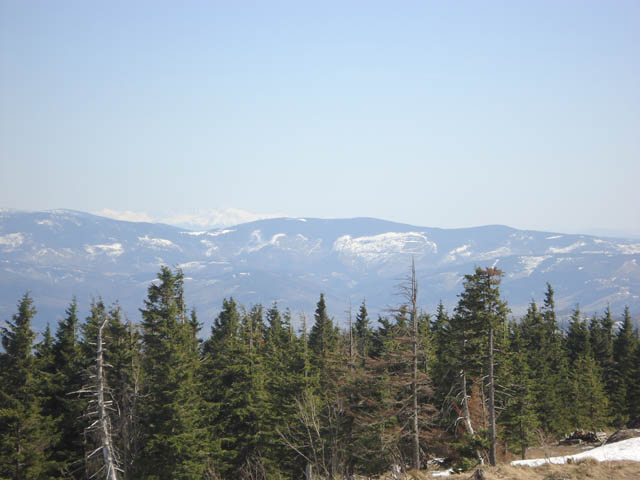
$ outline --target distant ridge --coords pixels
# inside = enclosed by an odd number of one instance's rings
[[[196,307],[201,321],[209,324],[221,305],[222,299],[231,296],[245,305],[277,302],[295,312],[312,312],[320,292],[325,292],[329,311],[341,322],[350,299],[355,306],[364,298],[373,314],[399,302],[393,294],[395,285],[407,273],[411,258],[415,258],[419,284],[419,304],[430,313],[441,299],[450,308],[461,290],[461,278],[476,266],[496,265],[506,273],[501,289],[514,314],[521,314],[532,299],[541,299],[547,281],[555,288],[558,311],[569,311],[578,303],[584,312],[602,311],[608,303],[616,314],[627,304],[635,315],[640,309],[640,240],[515,229],[501,225],[448,229],[416,226],[366,217],[347,219],[279,218],[259,220],[229,227],[195,232],[164,224],[122,221],[72,210],[24,211],[1,209],[0,222],[0,321],[10,317],[20,296],[29,288],[40,313],[36,320],[42,325],[61,316],[74,294],[85,312],[92,297],[102,296],[107,303],[118,300],[131,319],[137,319],[148,285],[163,264],[183,268],[188,305]]]

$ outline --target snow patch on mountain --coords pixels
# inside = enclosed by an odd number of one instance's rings
[[[262,238],[262,231],[258,229],[251,232],[247,245],[243,247],[240,251],[241,254],[242,252],[251,253],[256,252],[270,245],[279,245],[281,239],[287,236],[287,235],[283,233],[279,233],[272,236],[270,240],[266,240]]]
[[[467,257],[471,256],[471,252],[469,249],[471,244],[465,244],[461,246],[450,250],[444,260],[444,262],[454,262],[459,257]]]
[[[520,278],[525,278],[530,276],[538,267],[541,263],[552,257],[549,255],[544,255],[540,256],[524,256],[519,258],[519,263],[522,267],[522,271],[511,274],[510,277],[515,279]]]
[[[219,236],[221,235],[225,235],[237,231],[234,229],[225,229],[221,230],[213,231],[206,232],[207,235],[213,237]]]
[[[546,253],[555,254],[564,254],[569,253],[579,248],[586,246],[586,243],[583,241],[579,241],[565,247],[549,247]]]
[[[12,233],[6,235],[0,236],[0,246],[4,252],[9,252],[14,250],[18,247],[23,244],[24,240],[24,235],[21,233]]]
[[[477,260],[483,260],[481,261],[487,260],[494,259],[502,257],[509,256],[513,254],[512,250],[509,247],[503,246],[496,249],[486,252],[481,253],[477,256]]]
[[[428,239],[424,232],[389,232],[371,236],[353,237],[350,235],[345,235],[338,238],[333,245],[333,250],[343,255],[347,256],[360,258],[369,262],[376,262],[383,261],[392,256],[400,254],[412,254],[421,255],[427,253],[432,253],[436,254],[438,250],[436,243]]]
[[[182,248],[177,245],[173,242],[169,240],[161,238],[152,238],[147,235],[142,237],[138,237],[139,245],[156,250],[164,250],[175,249],[182,252]]]
[[[179,264],[178,263],[178,268],[184,271],[191,271],[204,269],[206,265],[201,262],[197,261],[188,261],[190,262],[186,262]]]
[[[637,244],[617,244],[616,246],[618,251],[623,254],[628,255],[640,254],[640,244],[635,243]]]
[[[124,249],[122,244],[118,242],[110,244],[85,245],[83,249],[91,256],[95,256],[101,254],[105,254],[111,257],[118,257],[124,253]]]

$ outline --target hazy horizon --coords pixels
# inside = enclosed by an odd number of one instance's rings
[[[277,216],[332,218],[373,217],[414,225],[455,228],[501,223],[519,229],[640,236],[640,191],[635,184],[640,174],[640,63],[636,52],[640,39],[640,4],[631,1],[603,2],[409,2],[401,6],[378,2],[350,2],[239,4],[194,1],[180,6],[170,2],[14,2],[0,0],[0,206],[32,210],[61,208],[175,222],[218,215],[221,222]]]

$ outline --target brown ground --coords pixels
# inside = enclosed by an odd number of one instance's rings
[[[585,451],[599,446],[599,444],[568,445],[559,445],[555,444],[553,445],[549,445],[537,447],[532,447],[527,450],[526,458],[528,459],[545,458],[570,455],[581,453]],[[510,460],[520,460],[521,456],[513,456]]]

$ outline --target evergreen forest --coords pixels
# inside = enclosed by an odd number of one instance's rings
[[[353,475],[374,476],[396,469],[429,469],[433,458],[446,458],[455,469],[466,470],[480,463],[495,463],[515,456],[525,458],[529,447],[560,438],[576,429],[595,430],[621,427],[640,416],[640,342],[629,310],[584,316],[577,305],[566,329],[559,329],[552,286],[547,283],[542,304],[532,301],[524,317],[514,318],[500,292],[501,270],[482,267],[465,276],[455,309],[447,311],[442,304],[432,313],[419,308],[419,291],[414,267],[398,287],[398,305],[376,318],[370,318],[365,299],[347,317],[342,329],[328,313],[324,295],[320,294],[313,317],[296,316],[276,304],[245,306],[225,298],[209,332],[202,331],[200,320],[185,298],[183,273],[163,266],[141,304],[141,323],[128,321],[118,304],[107,305],[100,299],[93,300],[88,318],[79,318],[77,301],[72,299],[61,320],[37,335],[32,328],[37,303],[28,292],[18,301],[16,312],[0,333],[0,479],[219,480],[314,479],[343,479]]]

